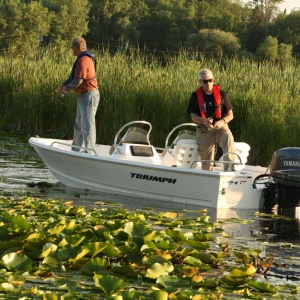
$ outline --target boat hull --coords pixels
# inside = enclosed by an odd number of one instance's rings
[[[251,173],[243,172],[216,172],[187,168],[180,168],[155,164],[150,164],[123,159],[118,160],[109,155],[101,155],[101,148],[109,146],[98,146],[100,155],[89,154],[71,151],[64,147],[57,147],[51,146],[53,140],[37,138],[31,138],[29,141],[45,163],[54,176],[61,182],[66,185],[72,187],[110,193],[128,195],[152,199],[160,199],[164,201],[187,203],[195,204],[206,207],[248,209],[257,209],[263,207],[262,190],[253,188],[252,183],[253,179]]]

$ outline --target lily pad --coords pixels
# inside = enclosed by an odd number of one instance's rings
[[[109,275],[105,276],[97,275],[94,276],[95,286],[101,289],[105,294],[110,295],[125,288],[126,288],[127,284],[121,279],[117,277]]]

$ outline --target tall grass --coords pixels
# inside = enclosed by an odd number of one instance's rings
[[[113,54],[106,50],[95,51],[97,58],[97,75],[100,87],[101,98],[97,114],[97,142],[102,143],[111,143],[117,130],[125,123],[135,120],[147,120],[153,124],[152,143],[162,147],[169,131],[178,124],[192,121],[186,111],[191,93],[198,87],[197,72],[203,68],[210,68],[214,73],[216,81],[229,95],[234,108],[234,119],[230,124],[236,140],[249,143],[251,147],[249,161],[253,164],[268,165],[274,151],[280,148],[293,146],[300,147],[300,123],[299,119],[300,101],[300,67],[297,61],[281,64],[274,62],[259,62],[249,59],[232,58],[219,61],[212,58],[199,57],[183,52],[177,58],[166,54],[164,65],[153,56],[147,56],[135,50],[120,50]],[[1,118],[0,125],[1,129],[10,130],[43,136],[49,135],[64,138],[72,138],[73,126],[76,110],[76,94],[72,93],[63,98],[56,94],[48,94],[68,77],[74,58],[69,51],[63,54],[54,52],[49,49],[40,53],[31,59],[23,60],[11,57],[0,57],[0,83],[1,87],[0,100]]]

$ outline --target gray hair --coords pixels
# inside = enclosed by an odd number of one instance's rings
[[[85,51],[87,48],[85,39],[81,37],[77,37],[73,39],[72,42],[72,46],[78,47],[80,50],[81,51]]]
[[[203,69],[199,71],[198,76],[199,80],[201,80],[203,76],[211,77],[211,79],[213,78],[213,74],[211,70],[207,69]],[[210,75],[212,76],[209,76]]]

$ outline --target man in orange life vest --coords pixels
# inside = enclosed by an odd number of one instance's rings
[[[77,57],[73,65],[69,78],[60,85],[54,92],[62,92],[63,95],[68,93],[73,90],[77,93],[77,112],[74,124],[73,143],[72,151],[81,151],[82,147],[85,148],[84,152],[89,153],[94,153],[93,149],[95,148],[96,138],[96,124],[95,117],[100,98],[96,76],[96,61],[94,56],[91,52],[87,51],[86,41],[81,37],[77,37],[72,40],[71,48],[74,56]]]
[[[219,85],[214,85],[214,79],[212,71],[208,69],[203,69],[198,74],[201,87],[192,93],[188,108],[188,113],[190,114],[193,121],[198,124],[196,134],[198,145],[198,150],[202,160],[214,160],[215,152],[215,143],[217,142],[222,149],[223,153],[234,152],[234,139],[232,133],[227,125],[233,118],[232,106],[228,96],[224,91],[220,89]],[[202,162],[202,169],[207,170],[213,170],[214,162]],[[224,163],[224,171],[234,171],[233,164],[227,163]],[[227,155],[224,159],[224,161],[234,161],[234,155]]]

